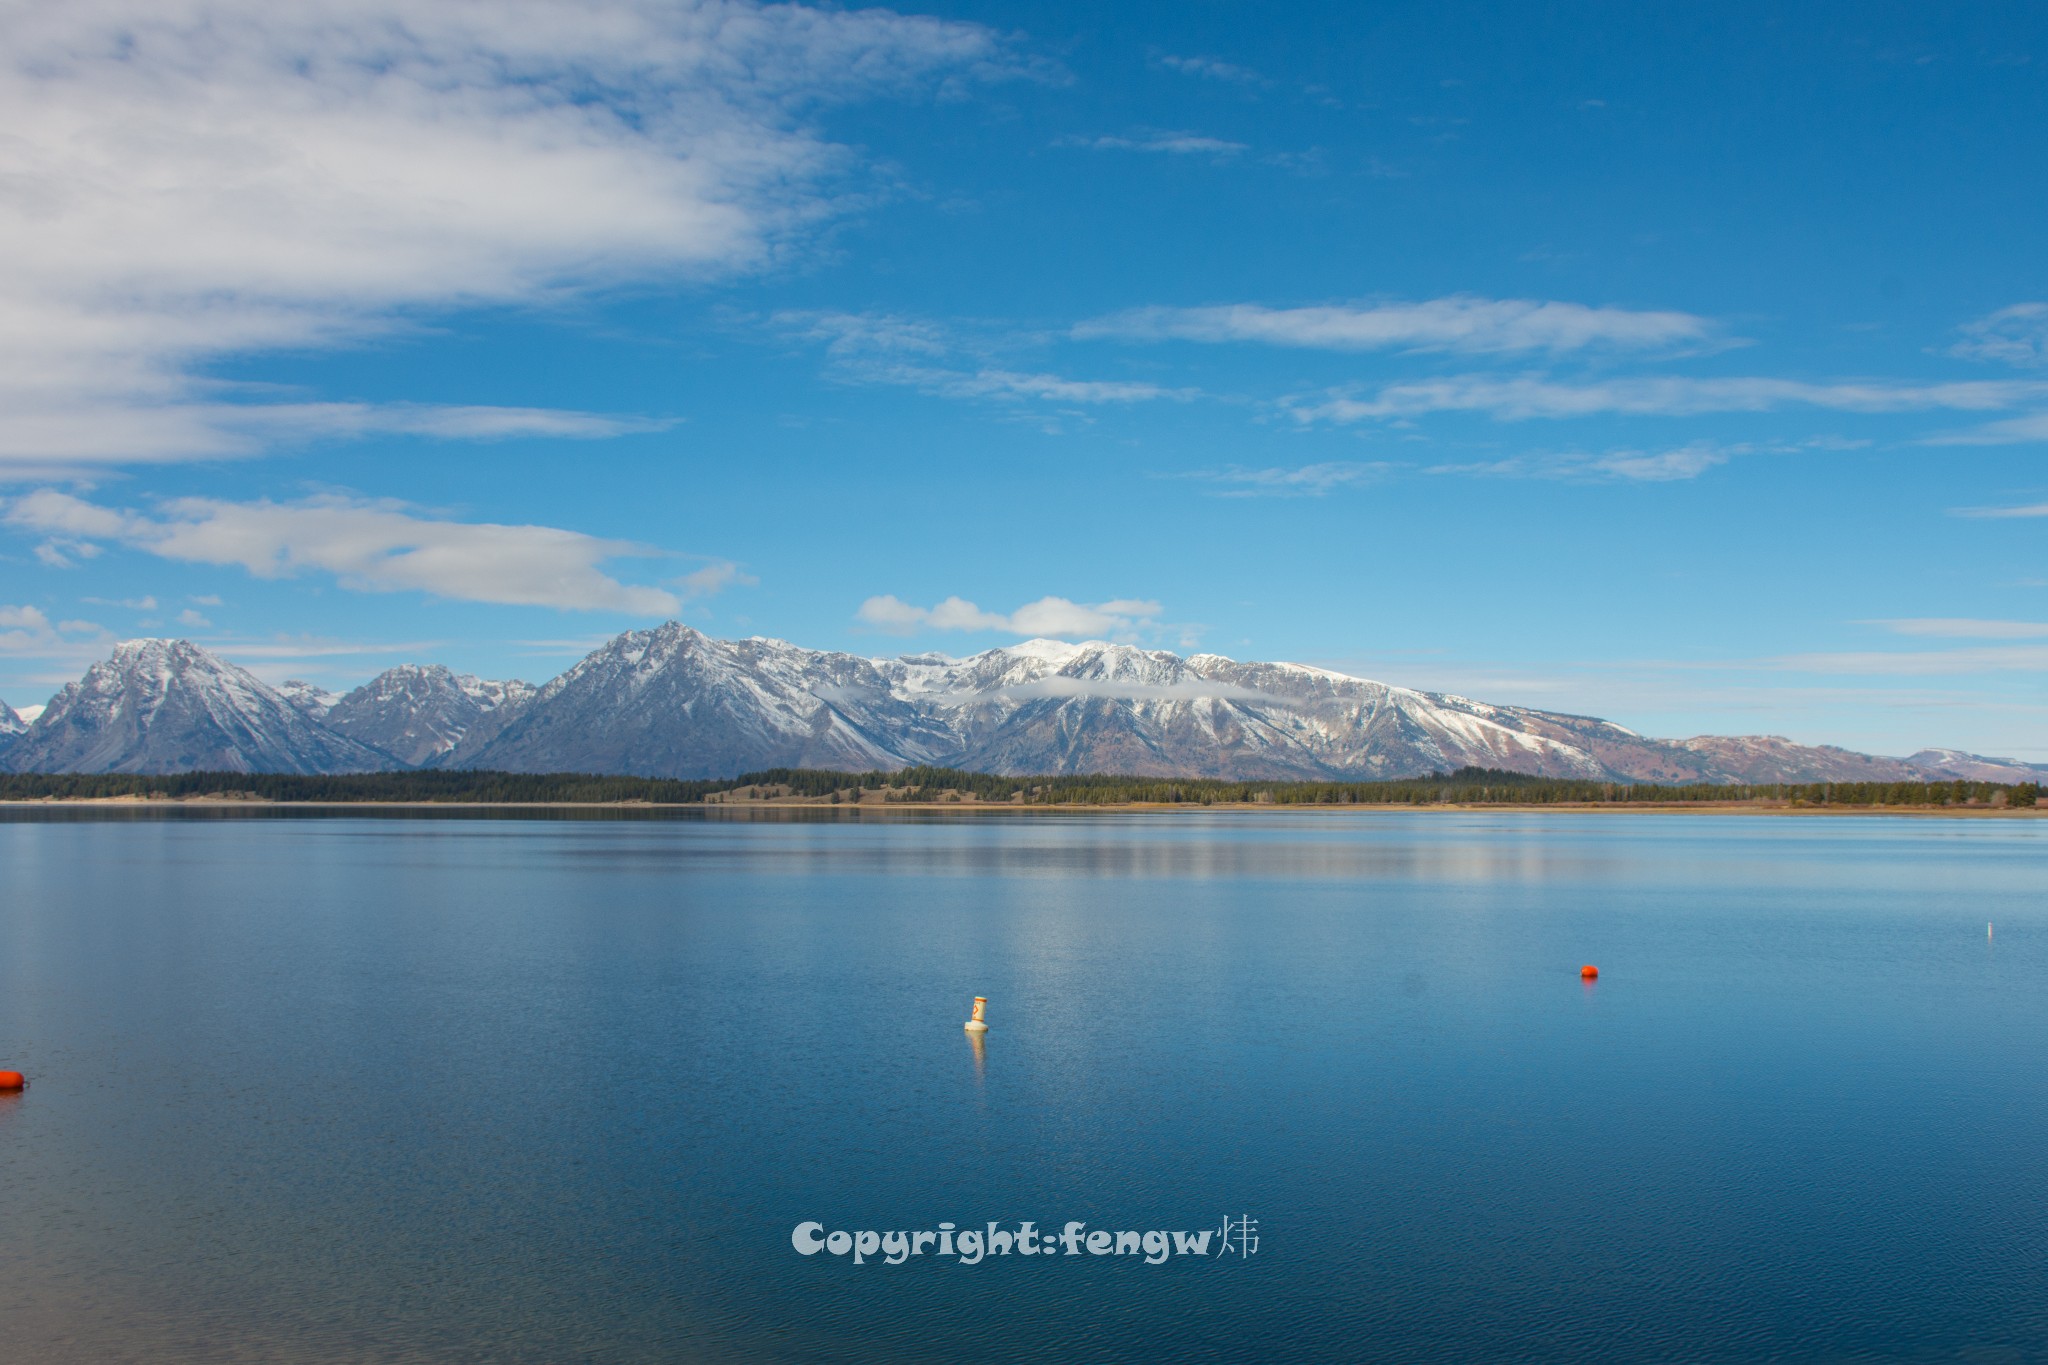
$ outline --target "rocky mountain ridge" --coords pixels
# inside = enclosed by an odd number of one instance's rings
[[[1425,693],[1298,664],[1249,662],[1095,642],[1030,641],[961,658],[929,653],[879,660],[765,639],[718,640],[676,622],[619,635],[543,686],[484,680],[436,665],[402,665],[339,697],[301,682],[273,688],[189,641],[130,641],[62,692],[33,724],[11,733],[0,716],[0,765],[15,771],[233,771],[327,772],[449,767],[711,778],[779,766],[885,770],[925,763],[1012,774],[1093,772],[1258,779],[1377,780],[1478,765],[1559,777],[1668,782],[2039,780],[2046,768],[1940,749],[1895,759],[1764,736],[1656,740],[1599,719]]]
[[[401,766],[392,758],[325,728],[252,674],[187,641],[149,639],[127,642],[53,697],[45,711],[0,754],[0,761],[12,771],[117,772],[227,771],[301,773],[386,770]]]

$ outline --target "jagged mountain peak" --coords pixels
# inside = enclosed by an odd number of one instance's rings
[[[195,770],[302,773],[377,770],[398,766],[388,757],[327,729],[254,675],[186,639],[139,639],[120,643],[107,660],[92,665],[78,682],[68,684],[6,752],[7,766],[16,771],[94,771],[165,772]]]
[[[277,691],[288,702],[304,713],[316,719],[322,718],[339,699],[339,695],[306,681],[298,679],[289,679],[277,685]]]
[[[1173,653],[1119,642],[1028,640],[960,658],[933,652],[880,660],[763,637],[724,641],[672,620],[610,638],[544,686],[489,681],[436,664],[396,666],[341,697],[295,682],[275,689],[187,640],[130,640],[54,699],[46,713],[6,743],[5,762],[16,769],[155,771],[195,767],[330,771],[396,766],[453,766],[701,777],[783,766],[890,769],[927,762],[1015,774],[1090,771],[1245,778],[1390,778],[1475,765],[1551,775],[1649,781],[2039,780],[2048,769],[1948,750],[1926,750],[1902,761],[1764,735],[1653,740],[1607,721],[1403,688],[1309,665]]]
[[[519,680],[494,681],[455,671],[441,664],[393,666],[335,701],[323,717],[329,727],[413,767],[437,765],[464,743],[479,744],[496,735],[536,693],[534,686]]]

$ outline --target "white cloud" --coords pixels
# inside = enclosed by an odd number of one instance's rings
[[[37,560],[48,567],[62,569],[74,567],[76,561],[95,558],[101,553],[101,547],[89,542],[63,538],[57,538],[42,542],[35,547],[33,552]]]
[[[1425,471],[1432,474],[1455,474],[1518,478],[1643,482],[1669,482],[1690,480],[1754,448],[1743,445],[1724,446],[1706,442],[1696,442],[1664,451],[1625,450],[1594,454],[1573,452],[1519,455],[1496,461],[1432,466]]]
[[[1922,676],[1965,675],[2001,671],[2048,671],[2048,646],[2022,645],[1924,651],[1815,653],[1785,656],[1770,661],[1774,668],[1815,673],[1880,676]]]
[[[1125,136],[1104,136],[1062,139],[1059,145],[1076,146],[1099,150],[1121,150],[1178,155],[1208,155],[1222,157],[1234,156],[1248,150],[1247,144],[1186,132],[1152,130]]]
[[[1949,353],[1966,359],[1999,362],[2026,368],[2048,364],[2048,302],[2026,302],[2005,308],[1960,327],[1964,338],[1951,347]]]
[[[142,401],[138,395],[68,393],[60,390],[53,396],[69,406],[0,412],[0,477],[38,480],[67,465],[118,462],[153,462],[255,454],[274,445],[382,434],[412,435],[436,439],[486,441],[513,438],[596,439],[668,428],[670,420],[560,410],[466,405],[327,403],[242,404],[198,401]],[[0,377],[0,398],[8,394],[6,380]]]
[[[2017,519],[2048,517],[2048,503],[2006,507],[1952,508],[1951,515],[1982,519]]]
[[[1934,445],[1992,445],[2048,441],[2048,412],[2036,412],[2019,417],[1990,423],[1967,431],[1943,434],[1928,439],[1926,443]]]
[[[369,656],[415,656],[441,647],[445,642],[428,640],[387,643],[369,643],[339,640],[302,634],[257,641],[213,641],[209,647],[233,659],[298,660]]]
[[[1076,380],[1057,375],[985,368],[971,373],[949,373],[918,378],[906,376],[906,382],[926,383],[945,396],[980,398],[1032,398],[1058,402],[1093,404],[1139,402],[1160,399],[1187,400],[1199,396],[1193,389],[1171,389],[1150,383],[1125,381]]]
[[[213,622],[195,609],[188,608],[179,612],[176,619],[178,623],[189,628],[204,628],[211,627]]]
[[[1135,381],[1075,379],[1056,374],[1012,368],[990,362],[994,356],[1014,347],[1019,339],[959,333],[937,323],[885,313],[791,312],[778,313],[768,320],[780,331],[799,340],[823,343],[830,361],[830,375],[844,383],[907,386],[935,396],[970,400],[1029,401],[1088,406],[1166,400],[1185,401],[1200,397],[1199,390]]]
[[[1968,618],[1896,618],[1872,622],[1897,634],[1924,637],[1972,639],[2023,639],[2048,638],[2048,623]]]
[[[199,377],[210,362],[233,354],[361,339],[429,310],[542,303],[572,291],[749,269],[774,260],[835,203],[835,184],[855,163],[806,122],[821,102],[913,87],[951,73],[995,70],[1001,44],[980,26],[892,14],[714,0],[299,0],[80,0],[60,5],[4,0],[0,103],[7,175],[0,182],[0,463],[50,465],[231,455],[299,430],[410,430],[432,435],[607,434],[587,415],[419,407],[391,416],[319,405],[263,415],[260,404],[224,403]]]
[[[1127,637],[1139,629],[1155,626],[1162,609],[1159,602],[1121,598],[1088,606],[1052,595],[1029,603],[1008,614],[989,612],[956,595],[926,609],[887,595],[868,598],[857,611],[857,620],[892,634],[910,634],[920,629],[1000,632],[1025,637],[1072,638]]]
[[[1390,349],[1431,352],[1494,353],[1532,351],[1565,352],[1599,348],[1635,350],[1699,346],[1713,339],[1714,327],[1709,320],[1677,311],[1642,311],[1542,300],[1499,300],[1460,295],[1419,302],[1387,302],[1291,308],[1246,304],[1183,308],[1146,306],[1083,323],[1072,329],[1076,337],[1139,341],[1250,342],[1289,347],[1350,351]]]
[[[1477,374],[1389,385],[1367,400],[1336,391],[1313,400],[1297,396],[1282,403],[1302,423],[1395,419],[1449,411],[1478,411],[1502,420],[1579,417],[1602,414],[1683,416],[1722,412],[1761,412],[1792,405],[1862,413],[1889,413],[1931,410],[1992,411],[2048,397],[2048,384],[2017,381],[1978,381],[1923,385],[1876,382],[1816,383],[1760,377],[1704,378],[1654,377],[1565,384],[1534,376],[1499,378]]]
[[[109,633],[95,623],[75,620],[52,622],[44,612],[31,605],[0,605],[0,656],[24,656],[42,658],[88,656]]]
[[[1168,400],[1186,401],[1200,396],[1198,390],[1166,387],[1146,382],[1071,379],[1060,375],[991,368],[956,370],[914,365],[861,362],[839,366],[834,373],[847,381],[889,384],[915,388],[937,396],[962,399],[1037,400],[1058,403],[1096,405]]]
[[[605,561],[657,553],[640,546],[546,526],[466,523],[416,516],[399,503],[326,495],[289,503],[178,499],[162,503],[157,515],[100,506],[50,489],[15,498],[3,513],[6,524],[27,530],[117,543],[173,560],[242,567],[259,577],[276,578],[311,570],[335,574],[344,588],[382,592],[415,590],[457,600],[666,616],[680,606],[678,596],[663,589],[621,583],[598,569]]]
[[[1247,67],[1204,56],[1181,56],[1161,53],[1155,60],[1159,66],[1184,74],[1239,84],[1264,84],[1264,78],[1256,71]]]
[[[737,564],[727,560],[715,560],[674,581],[686,600],[712,596],[731,586],[752,586],[758,583],[757,578],[742,571]]]
[[[1216,496],[1233,497],[1321,497],[1339,488],[1360,486],[1381,481],[1398,466],[1385,462],[1321,462],[1297,467],[1248,468],[1233,466],[1218,470],[1198,472],[1190,477],[1222,485]]]
[[[947,355],[955,346],[947,330],[930,321],[878,312],[784,310],[769,317],[770,324],[796,338],[824,344],[828,354],[839,357],[875,354],[912,354],[937,357]]]

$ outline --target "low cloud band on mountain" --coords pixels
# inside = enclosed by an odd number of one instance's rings
[[[1005,774],[1106,773],[1246,779],[1386,780],[1475,765],[1549,776],[1654,782],[2035,781],[2048,769],[1942,749],[1894,759],[1763,736],[1652,740],[1610,722],[1404,689],[1305,666],[1143,650],[1125,645],[1036,640],[959,659],[933,654],[878,660],[762,639],[722,641],[673,622],[617,637],[544,686],[483,680],[436,665],[396,667],[341,697],[298,682],[274,688],[188,640],[129,641],[57,695],[31,724],[0,707],[0,769],[18,772],[170,772],[208,770],[307,774],[440,767],[702,778],[787,766],[863,770],[934,764]]]

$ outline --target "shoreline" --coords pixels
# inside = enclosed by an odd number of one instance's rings
[[[286,801],[247,796],[127,797],[55,797],[0,800],[1,810],[303,810],[332,814],[389,810],[462,812],[507,811],[678,812],[823,812],[856,817],[902,813],[966,813],[999,815],[1239,812],[1261,813],[1374,814],[1436,812],[1572,813],[1830,816],[1872,815],[1959,819],[2048,819],[2048,807],[1819,805],[1772,802],[1393,803],[1157,802],[1104,803],[908,802],[834,803],[800,799],[659,803],[640,800],[609,802],[544,801],[540,802],[330,800]]]

